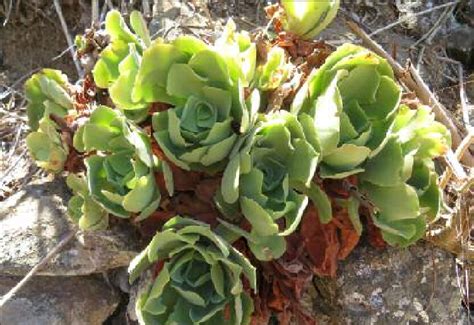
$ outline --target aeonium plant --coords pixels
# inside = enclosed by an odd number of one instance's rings
[[[235,22],[231,19],[229,19],[221,35],[216,40],[213,47],[223,56],[231,75],[238,76],[243,87],[247,87],[255,77],[255,73],[257,56],[257,49],[256,45],[252,40],[250,34],[246,31],[237,32],[237,28]]]
[[[246,238],[253,254],[260,260],[269,260],[278,258],[286,251],[286,243],[284,237],[295,231],[299,224],[308,200],[307,196],[296,192],[293,186],[310,187],[317,165],[319,154],[315,148],[316,142],[313,123],[304,116],[299,120],[295,115],[285,111],[280,111],[263,117],[252,133],[241,139],[242,144],[236,147],[230,157],[230,161],[224,173],[221,188],[216,197],[216,202],[219,209],[227,218],[235,220],[235,216],[241,213],[252,228],[249,233],[229,223],[222,221],[227,227]],[[283,229],[279,228],[283,223]]]
[[[364,171],[363,165],[367,159],[375,155],[382,148],[397,111],[401,97],[401,89],[394,78],[393,71],[385,59],[362,47],[350,44],[344,44],[330,55],[322,66],[311,73],[307,81],[298,92],[291,107],[291,112],[295,114],[307,114],[313,118],[321,156],[320,169],[320,178],[341,179]]]
[[[105,31],[110,38],[110,42],[105,49],[101,51],[99,58],[92,71],[96,85],[101,88],[110,88],[120,76],[119,65],[129,55],[130,49],[130,45],[133,44],[138,52],[142,53],[144,48],[150,45],[151,42],[148,30],[145,25],[141,15],[138,11],[133,11],[130,16],[130,24],[134,32],[130,30],[119,11],[113,10],[107,14],[105,21]]]
[[[388,244],[405,247],[423,236],[427,223],[436,218],[442,203],[433,159],[443,154],[450,144],[449,134],[426,107],[410,108],[401,104],[401,90],[388,63],[384,59],[361,47],[349,44],[341,46],[317,69],[311,72],[289,107],[284,99],[280,111],[263,112],[261,108],[273,98],[297,69],[288,59],[288,53],[299,57],[301,51],[285,51],[284,41],[289,40],[295,46],[312,44],[297,38],[311,39],[333,19],[340,1],[282,1],[279,20],[290,33],[281,35],[270,49],[261,47],[257,63],[257,47],[251,34],[237,31],[232,20],[227,24],[222,35],[212,44],[197,37],[182,35],[173,40],[152,39],[139,12],[131,12],[129,25],[116,10],[108,14],[105,23],[106,46],[101,52],[92,73],[94,81],[87,75],[83,91],[92,90],[89,96],[72,96],[67,78],[56,70],[44,70],[27,81],[28,117],[32,132],[27,139],[28,148],[41,167],[59,174],[67,162],[67,183],[74,194],[68,205],[68,214],[84,230],[106,229],[112,216],[139,221],[153,215],[146,223],[136,224],[143,233],[158,230],[150,243],[130,265],[130,281],[140,278],[147,287],[140,289],[135,308],[141,324],[247,324],[273,318],[270,311],[284,308],[285,320],[295,310],[281,306],[291,299],[298,300],[287,288],[299,291],[303,285],[298,275],[301,263],[309,263],[305,283],[327,265],[335,275],[336,259],[345,257],[356,244],[363,229],[360,214],[370,217]],[[248,260],[259,262],[263,290],[252,301],[250,291],[256,288],[256,270]],[[174,217],[179,206],[188,218]],[[79,160],[77,170],[69,167],[72,158]],[[247,258],[230,244],[239,237],[235,245]],[[103,90],[95,97],[94,86]],[[311,249],[309,261],[305,248]],[[98,105],[105,101],[112,107]],[[207,224],[192,219],[206,220]]]
[[[246,32],[238,33],[233,22],[229,21],[222,36],[216,40],[215,45],[208,45],[201,40],[190,36],[181,36],[170,43],[158,38],[152,41],[140,15],[134,11],[130,18],[130,24],[135,33],[132,33],[118,12],[113,11],[108,14],[106,21],[106,32],[110,35],[111,43],[103,52],[93,71],[95,83],[100,87],[108,88],[110,96],[115,105],[130,119],[141,121],[147,117],[148,107],[154,103],[169,104],[172,109],[154,115],[153,124],[155,131],[155,138],[168,159],[185,170],[196,169],[212,172],[222,170],[225,166],[225,158],[233,146],[239,134],[247,132],[254,119],[255,113],[259,105],[259,98],[256,92],[247,99],[243,91],[254,77],[256,60],[256,47]]]
[[[108,89],[112,102],[129,118],[136,121],[141,121],[147,116],[148,110],[148,104],[143,101],[133,101],[131,97],[131,91],[141,60],[144,51],[151,43],[149,32],[145,22],[141,14],[137,11],[133,11],[130,15],[130,22],[131,30],[127,25],[120,12],[116,10],[112,10],[107,14],[105,22],[105,31],[110,38],[110,42],[105,49],[101,51],[99,58],[92,71],[95,84],[100,88]]]
[[[262,91],[268,91],[277,89],[281,85],[285,82],[288,76],[291,69],[291,65],[287,61],[287,57],[285,52],[282,48],[276,47],[272,47],[268,52],[265,62],[257,67],[255,76],[254,81],[254,86],[258,89]]]
[[[72,191],[73,195],[68,203],[68,215],[74,222],[78,224],[79,228],[83,230],[103,230],[108,227],[109,217],[109,212],[96,202],[90,193],[86,179],[83,175],[69,174],[67,177],[66,182],[68,186]]]
[[[182,36],[170,44],[156,43],[145,51],[134,90],[134,95],[147,100],[168,103],[175,107],[153,114],[154,136],[166,156],[175,164],[185,170],[198,170],[213,173],[224,169],[229,154],[240,135],[248,132],[255,119],[259,104],[259,95],[256,90],[246,98],[244,94],[242,72],[216,49],[195,38]],[[160,66],[156,64],[157,60],[161,60]]]
[[[25,83],[25,94],[28,101],[27,108],[28,123],[30,128],[34,131],[38,129],[40,120],[45,117],[49,117],[50,114],[54,114],[60,117],[65,117],[73,107],[73,101],[70,92],[70,87],[67,76],[58,70],[48,69],[42,69],[40,72],[36,73],[29,79]]]
[[[434,167],[433,159],[442,155],[447,151],[451,144],[450,134],[445,126],[435,121],[430,109],[425,106],[420,106],[415,110],[403,104],[396,117],[387,142],[377,155],[368,160],[365,166],[365,172],[360,175],[360,189],[374,205],[375,211],[373,217],[374,224],[381,229],[384,240],[391,245],[405,247],[413,243],[425,234],[427,222],[432,222],[437,216],[442,202],[442,194],[438,186],[438,176]]]
[[[139,293],[135,308],[140,324],[200,324],[204,325],[219,324],[225,324],[246,325],[250,323],[250,318],[253,311],[253,302],[247,290],[251,288],[256,290],[256,270],[243,255],[210,229],[209,225],[190,219],[177,216],[166,223],[161,230],[153,238],[150,243],[132,262],[129,268],[130,282],[134,281],[146,270],[154,265],[157,272],[156,278]]]
[[[162,167],[164,172],[169,172],[168,168],[163,168],[164,162],[160,162],[152,153],[149,137],[117,110],[104,106],[99,106],[92,113],[90,117],[77,131],[74,137],[74,146],[80,152],[85,152],[89,156],[85,159],[87,184],[91,197],[104,209],[116,216],[128,219],[133,214],[137,214],[137,220],[142,220],[155,211],[159,204],[161,196],[155,181],[154,170]],[[172,181],[172,175],[165,179]],[[167,188],[173,188],[168,183]]]
[[[340,0],[324,0],[312,1],[290,0],[281,0],[281,6],[283,9],[280,20],[285,30],[295,34],[304,39],[312,39],[328,26],[336,16],[340,5]]]
[[[69,150],[68,146],[62,138],[58,125],[48,117],[45,117],[40,120],[39,127],[36,132],[31,132],[26,138],[26,144],[31,155],[38,166],[47,171],[53,173],[60,173],[63,169],[68,156]]]
[[[61,118],[73,112],[73,102],[70,92],[70,87],[67,77],[58,70],[44,69],[33,75],[25,84],[25,94],[28,101],[27,109],[28,123],[32,131],[26,138],[26,143],[30,153],[38,166],[52,173],[58,173],[62,171],[69,152],[68,146],[62,138],[58,125],[51,119],[51,115]]]

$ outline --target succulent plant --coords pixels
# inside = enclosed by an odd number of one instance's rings
[[[244,256],[211,230],[209,225],[177,216],[165,224],[162,230],[155,235],[150,243],[130,264],[129,270],[131,283],[138,278],[146,269],[157,263],[162,263],[157,276],[153,281],[144,291],[140,293],[135,307],[140,324],[229,324],[244,325],[249,324],[251,315],[253,311],[253,301],[244,289],[244,279],[249,282],[251,288],[256,289],[256,270]]]
[[[80,229],[85,230],[105,230],[108,226],[109,215],[107,211],[94,200],[89,191],[86,180],[83,176],[79,176],[74,174],[69,174],[66,180],[68,186],[73,192],[73,197],[69,200],[68,207],[68,214],[72,220],[78,224]]]
[[[238,30],[231,19],[213,45],[191,36],[179,36],[172,41],[151,38],[143,18],[137,11],[132,12],[128,26],[118,11],[108,12],[104,32],[93,30],[76,40],[80,56],[91,63],[97,49],[101,50],[92,73],[94,82],[87,75],[73,93],[65,75],[56,70],[44,69],[26,81],[27,111],[31,133],[25,138],[29,151],[40,167],[55,174],[67,169],[67,183],[73,193],[68,205],[68,215],[84,230],[105,230],[112,216],[140,221],[153,214],[152,218],[138,225],[144,238],[159,229],[149,244],[129,265],[130,283],[141,277],[135,308],[140,324],[224,324],[247,325],[271,321],[314,323],[298,304],[301,292],[314,275],[335,275],[338,259],[345,258],[357,244],[364,227],[360,213],[370,218],[369,239],[378,244],[406,247],[423,236],[429,223],[438,218],[442,197],[433,159],[445,153],[451,144],[450,135],[444,126],[436,122],[428,106],[412,108],[400,103],[402,92],[387,61],[359,45],[345,44],[332,53],[320,67],[311,71],[304,84],[287,82],[301,61],[318,44],[300,40],[313,38],[334,19],[341,0],[323,1],[284,0],[269,9],[278,33],[282,26],[288,33],[281,33],[268,51],[270,40]],[[99,98],[90,94],[95,86],[101,89],[111,107],[98,105]],[[256,295],[256,270],[245,256],[258,261],[262,290]],[[162,201],[160,190],[170,194]],[[297,60],[292,63],[286,53]],[[260,111],[266,105],[270,112]]]
[[[295,114],[306,113],[314,119],[317,138],[321,155],[321,164],[320,177],[325,178],[342,178],[365,171],[362,164],[370,157],[375,155],[382,148],[397,111],[401,96],[401,90],[394,78],[393,72],[386,60],[364,48],[350,44],[345,44],[332,53],[320,68],[312,72],[304,86],[299,91],[292,105],[291,111]]]
[[[142,96],[148,101],[166,102],[176,106],[153,115],[154,136],[167,157],[176,165],[186,170],[202,170],[212,173],[223,169],[227,161],[226,159],[241,133],[247,132],[255,119],[259,104],[259,97],[256,91],[245,102],[240,71],[235,69],[218,51],[191,37],[180,37],[171,44],[157,43],[145,51],[134,91],[136,96]]]
[[[151,152],[150,140],[140,129],[129,122],[119,111],[104,106],[100,106],[92,112],[89,120],[79,128],[74,137],[74,146],[78,151],[90,153],[96,152],[96,154],[89,155],[85,160],[88,188],[93,199],[108,211],[116,216],[127,218],[133,213],[139,214],[138,220],[144,219],[158,208],[161,196],[155,182],[154,169],[161,164]]]
[[[31,129],[35,131],[38,129],[40,121],[43,117],[49,117],[50,114],[54,114],[60,117],[64,117],[68,114],[69,110],[73,109],[73,101],[69,93],[68,87],[69,87],[67,76],[58,70],[48,69],[42,69],[41,71],[35,74],[25,82],[25,94],[28,101],[27,109],[28,123]]]
[[[59,132],[57,124],[47,117],[41,119],[38,130],[30,133],[26,138],[26,143],[29,151],[32,157],[35,161],[37,165],[48,172],[59,173],[63,170],[69,152],[69,148],[64,142]]]
[[[340,0],[324,0],[312,1],[290,0],[282,0],[280,5],[284,8],[284,13],[281,18],[284,29],[295,34],[304,39],[312,39],[328,26],[336,16],[340,4]]]
[[[242,87],[247,87],[251,83],[255,76],[255,73],[257,54],[256,44],[252,42],[251,38],[248,32],[245,31],[237,32],[236,23],[231,19],[229,19],[220,37],[215,40],[214,49],[222,55],[229,70],[230,75],[237,76],[241,83]]]
[[[92,71],[96,85],[101,88],[108,88],[110,96],[115,105],[125,113],[129,119],[140,121],[146,117],[148,110],[148,103],[141,101],[135,101],[131,99],[132,90],[141,60],[142,53],[151,43],[150,36],[144,20],[139,12],[133,11],[130,16],[130,24],[135,34],[131,31],[120,14],[117,10],[112,10],[107,15],[105,25],[105,29],[110,38],[110,44],[100,53],[100,57]]]
[[[287,60],[284,49],[278,47],[274,47],[269,50],[265,63],[257,67],[256,74],[256,78],[255,87],[263,91],[273,90],[279,87],[286,79],[289,73],[291,66],[287,62]]]
[[[108,46],[101,51],[99,59],[96,63],[92,72],[94,77],[94,80],[98,87],[103,88],[108,88],[112,86],[120,76],[119,65],[130,53],[130,46],[132,43],[138,52],[142,53],[143,49],[150,44],[150,39],[148,31],[140,14],[134,10],[130,16],[130,23],[135,33],[131,31],[125,22],[119,11],[113,10],[107,14],[105,24],[105,32],[110,36],[110,42]]]
[[[424,235],[427,222],[434,220],[438,214],[441,203],[441,194],[437,181],[438,177],[435,171],[432,159],[445,153],[451,144],[450,134],[442,124],[434,121],[434,117],[429,108],[425,106],[421,106],[414,110],[402,105],[396,117],[388,139],[380,152],[369,160],[365,166],[365,172],[360,175],[361,182],[360,187],[375,207],[374,223],[382,230],[384,240],[393,245],[405,247],[413,243]]]
[[[226,225],[246,237],[251,250],[258,259],[267,260],[278,258],[284,253],[286,246],[284,236],[291,234],[298,226],[308,200],[307,196],[300,194],[294,190],[295,185],[299,188],[310,188],[316,170],[319,154],[315,149],[314,127],[310,117],[303,114],[300,119],[286,111],[281,111],[267,116],[257,126],[256,130],[247,137],[240,150],[235,150],[231,155],[231,159],[224,173],[221,190],[216,199],[217,205],[223,214],[231,217],[236,211],[240,211],[253,228],[247,233],[227,224]],[[284,230],[279,230],[279,219],[284,219]]]

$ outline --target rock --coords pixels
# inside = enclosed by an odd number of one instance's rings
[[[106,284],[100,276],[56,277],[39,276],[34,278],[15,296],[3,307],[0,313],[0,324],[5,325],[87,325],[101,325],[112,314],[119,304],[120,296],[117,292]],[[11,277],[0,277],[0,296],[4,294],[18,282],[21,278]]]
[[[451,58],[460,62],[468,69],[474,69],[474,39],[473,35],[474,31],[474,28],[467,25],[463,25],[458,28],[452,31],[450,35],[446,39],[446,49],[448,54]]]
[[[138,298],[139,298],[140,294],[144,292],[153,281],[153,272],[149,269],[143,273],[140,277],[131,287],[129,291],[129,301],[128,305],[126,309],[127,317],[130,321],[134,322],[138,322],[138,318],[135,310],[135,306]]]
[[[324,324],[333,322],[349,324],[462,324],[461,297],[457,282],[454,257],[448,253],[425,243],[421,243],[406,249],[389,248],[380,252],[368,246],[360,246],[349,256],[347,260],[340,263],[339,276],[335,284],[335,294],[333,302],[336,307],[321,303],[321,298],[313,298],[317,318]]]
[[[0,209],[0,274],[17,275],[24,275],[35,265],[74,227],[65,213],[67,202],[70,195],[66,185],[62,179],[57,179],[52,181],[44,180],[30,184],[20,191],[2,202]],[[37,274],[62,276],[71,275],[84,275],[104,272],[110,269],[127,266],[139,250],[135,234],[130,226],[116,227],[112,230],[97,232],[89,232],[78,235],[77,239],[69,244]]]
[[[310,311],[319,324],[355,324],[359,325],[384,324],[430,324],[434,325],[455,324],[469,324],[468,318],[461,305],[461,296],[457,281],[454,257],[450,254],[427,243],[420,243],[407,249],[390,248],[379,251],[362,243],[345,261],[340,262],[337,279],[329,280],[322,278],[315,278],[316,288],[311,286],[301,302],[305,309]],[[138,292],[150,283],[151,272],[147,271],[131,288],[128,310],[128,320],[136,320],[135,307]]]

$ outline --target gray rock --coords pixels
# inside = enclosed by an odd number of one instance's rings
[[[17,275],[24,275],[46,255],[74,226],[69,220],[65,212],[70,193],[62,179],[57,179],[52,181],[44,180],[34,183],[2,202],[0,209],[0,274]],[[37,274],[62,276],[71,275],[84,275],[104,272],[110,269],[127,266],[138,250],[136,236],[131,228],[127,225],[123,227],[116,227],[112,230],[79,234],[75,240],[69,244]]]
[[[451,34],[446,37],[446,47],[448,55],[452,58],[464,64],[465,67],[469,69],[474,69],[474,28],[467,25],[463,25],[458,28],[452,30]]]
[[[74,277],[41,277],[35,277],[13,298],[3,307],[0,313],[0,324],[5,325],[101,325],[112,314],[119,304],[120,298],[119,294],[102,280],[100,276]],[[18,282],[21,278],[9,277],[0,277],[0,296],[4,294]]]
[[[364,245],[360,246],[351,254],[347,260],[340,263],[339,276],[337,280],[333,282],[333,301],[334,305],[330,306],[331,299],[324,301],[316,293],[312,293],[317,318],[324,324],[382,324],[462,324],[461,303],[461,295],[457,283],[454,257],[450,254],[425,243],[421,243],[406,249],[390,248],[380,251]]]

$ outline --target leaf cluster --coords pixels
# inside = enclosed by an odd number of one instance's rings
[[[25,85],[29,123],[32,130],[27,139],[28,148],[40,167],[59,174],[71,158],[71,151],[83,161],[84,169],[68,175],[67,182],[74,194],[68,205],[69,216],[84,230],[105,230],[113,217],[127,219],[146,233],[154,233],[149,244],[130,266],[130,280],[134,281],[148,270],[155,270],[151,281],[139,295],[135,310],[142,324],[249,324],[252,319],[269,319],[271,309],[281,319],[291,319],[291,313],[311,324],[307,315],[293,304],[313,275],[335,275],[337,260],[345,258],[357,244],[363,232],[393,246],[406,247],[422,237],[429,222],[437,219],[442,201],[433,159],[444,154],[450,146],[450,135],[444,126],[435,121],[429,107],[410,108],[402,103],[402,91],[387,61],[359,45],[345,44],[334,50],[323,62],[307,73],[279,42],[264,41],[268,50],[262,56],[250,33],[237,31],[234,23],[229,21],[220,37],[211,44],[192,36],[182,35],[173,40],[151,39],[144,20],[138,12],[131,13],[128,25],[118,11],[111,11],[106,17],[105,30],[111,40],[100,54],[91,75],[95,85],[86,84],[107,95],[105,99],[83,97],[78,104],[73,88],[59,71],[45,69],[31,77]],[[302,38],[312,38],[334,18],[340,1],[282,1],[278,18],[284,28]],[[277,95],[283,96],[278,106],[267,112],[267,104]],[[304,84],[294,86],[294,71],[304,74]],[[256,267],[265,274],[257,285]],[[293,299],[280,297],[284,292],[292,292]],[[62,131],[66,128],[73,136],[69,140]],[[257,295],[256,289],[268,288]]]

